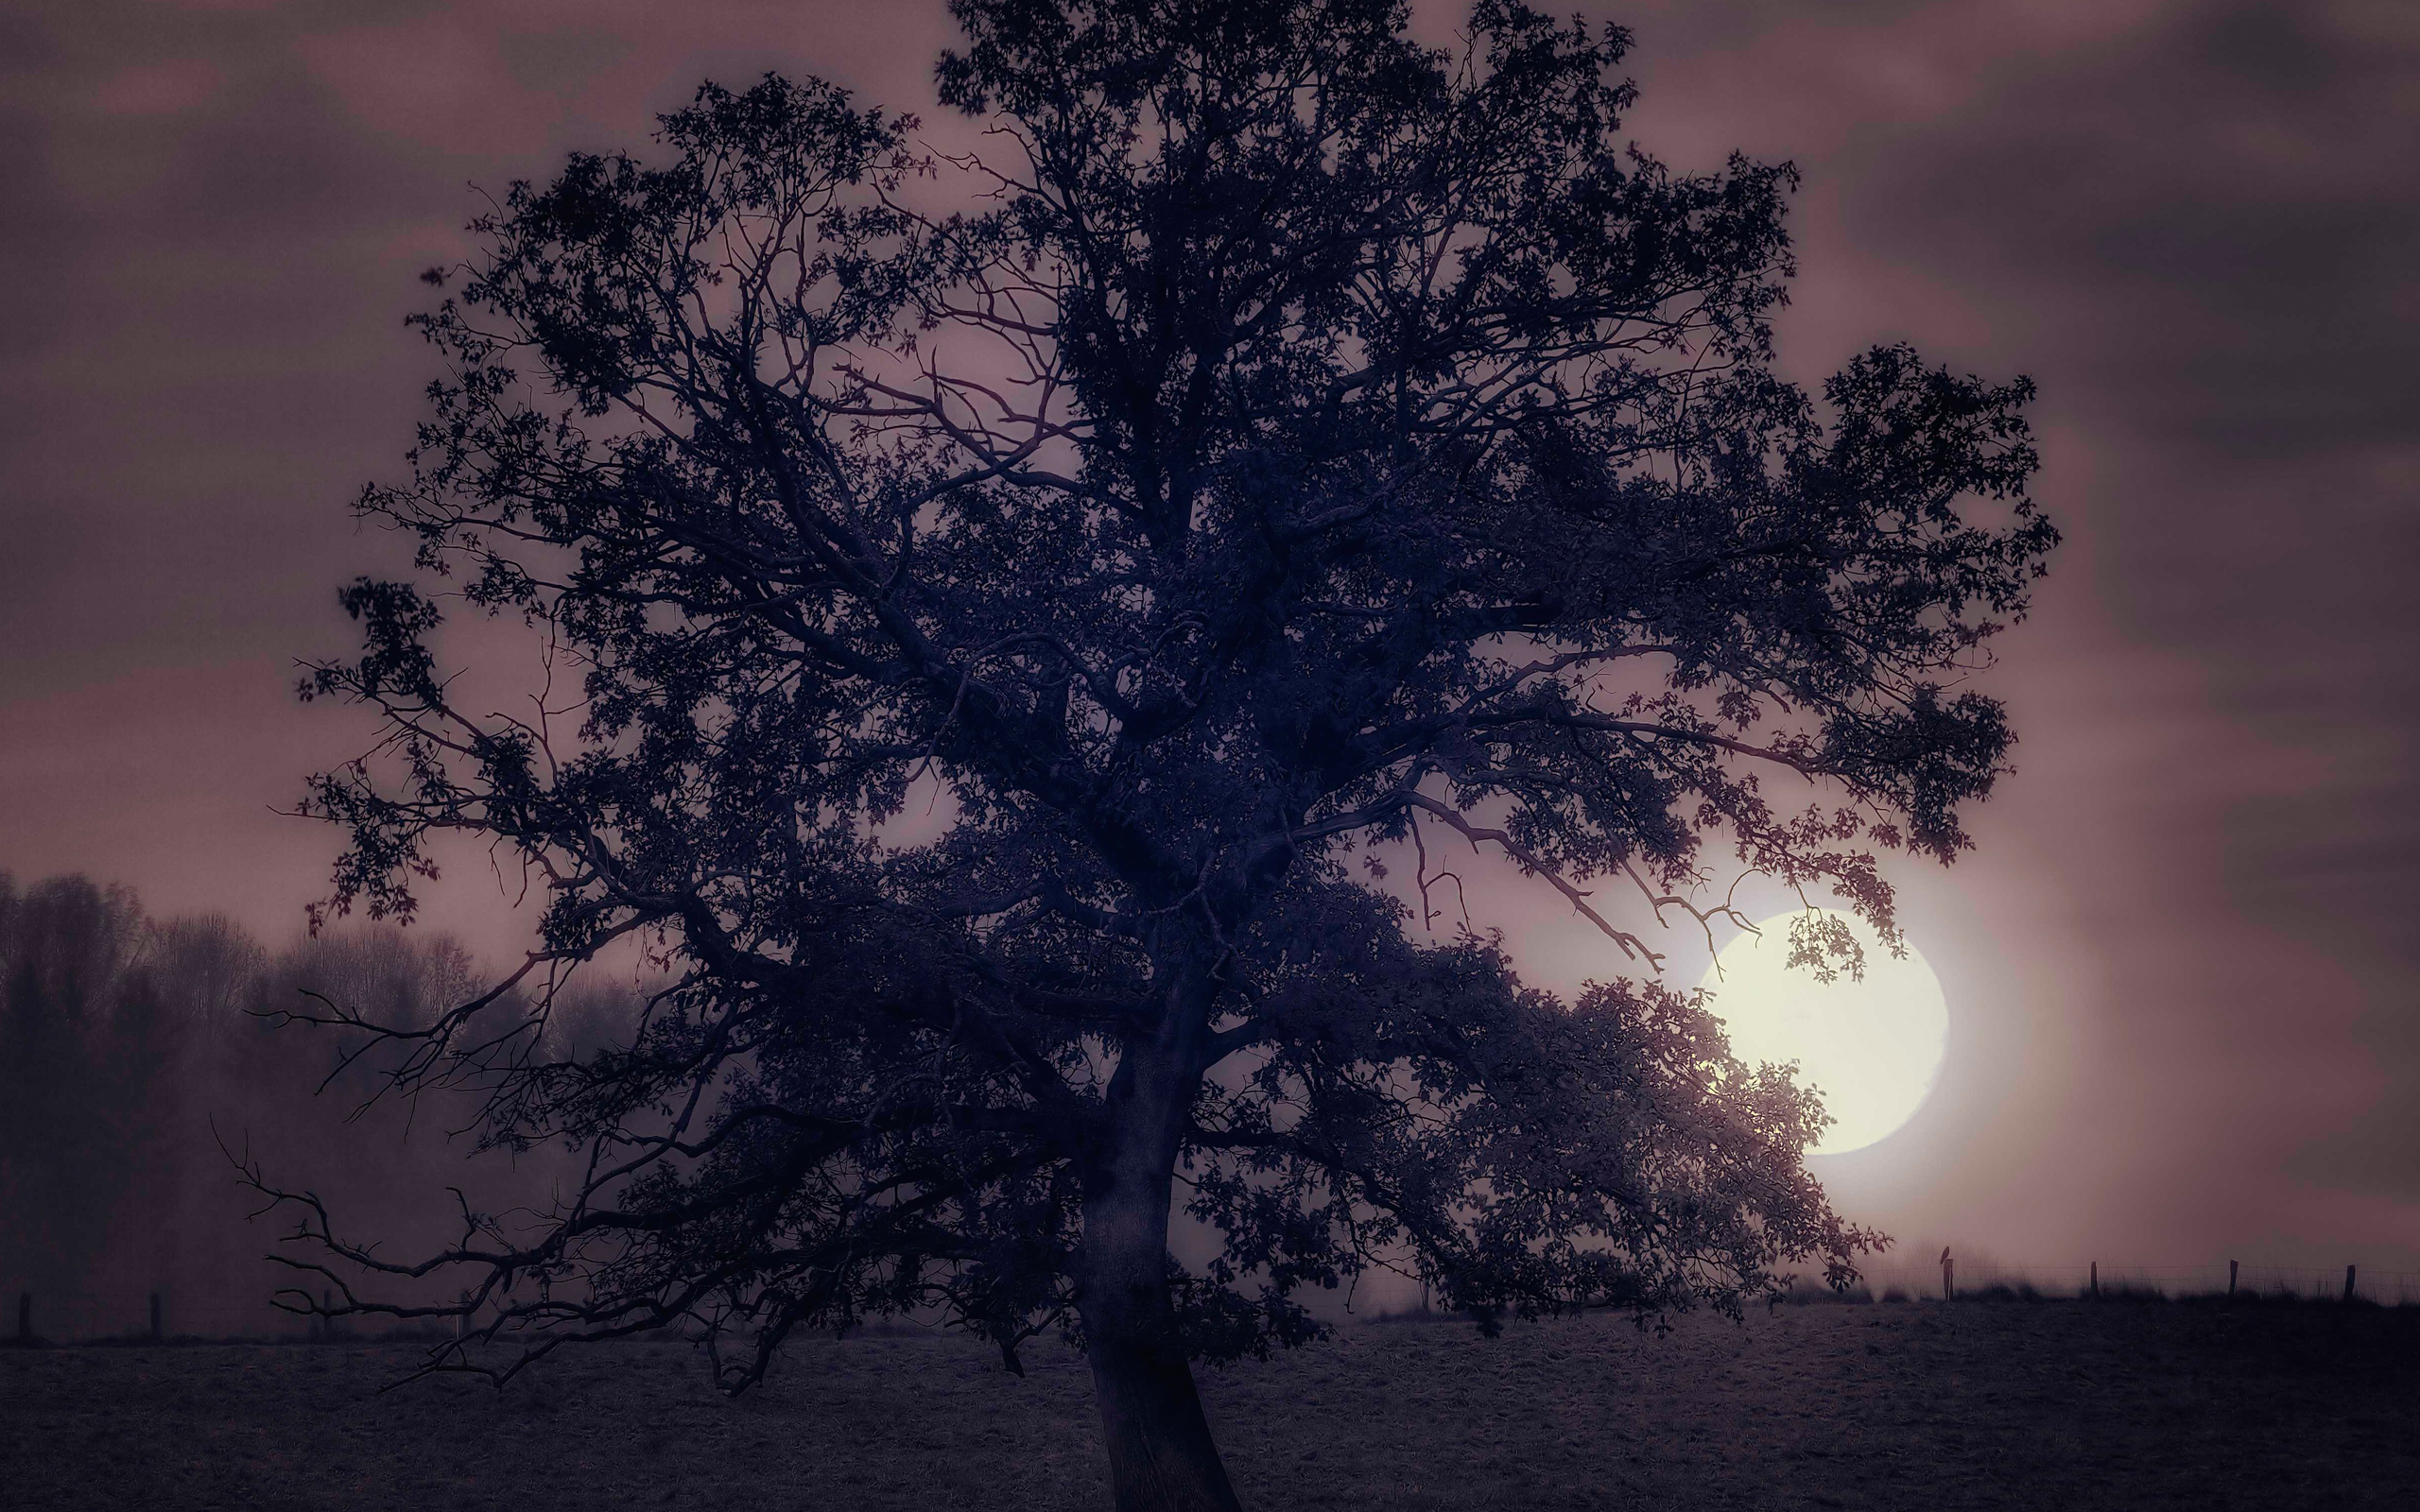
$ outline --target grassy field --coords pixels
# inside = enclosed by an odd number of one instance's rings
[[[1204,1373],[1211,1416],[1246,1503],[1256,1508],[2141,1508],[2420,1507],[2420,1311],[2327,1307],[1965,1303],[1785,1307],[1737,1325],[1696,1316],[1661,1340],[1604,1317],[1512,1328],[1492,1342],[1462,1323],[1368,1325],[1271,1363]],[[410,1346],[129,1346],[0,1351],[0,1506],[34,1508],[496,1508],[561,1512],[654,1507],[1098,1509],[1106,1497],[1086,1370],[1058,1348],[1032,1350],[1027,1380],[1007,1377],[989,1355],[949,1337],[881,1337],[795,1346],[766,1389],[733,1402],[709,1389],[701,1357],[681,1344],[633,1344],[576,1352],[499,1398],[480,1383],[443,1379],[376,1395],[417,1358]]]

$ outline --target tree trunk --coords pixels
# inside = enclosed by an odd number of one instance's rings
[[[1179,1077],[1151,1074],[1131,1055],[1111,1092],[1116,1134],[1086,1170],[1082,1269],[1078,1302],[1103,1428],[1116,1512],[1240,1512],[1212,1436],[1176,1326],[1167,1285],[1167,1241],[1176,1124],[1190,1099]]]
[[[1084,1307],[1086,1334],[1117,1512],[1239,1512],[1239,1507],[1209,1430],[1188,1365],[1170,1330],[1155,1339],[1136,1329],[1103,1336],[1092,1307]],[[1163,1291],[1159,1312],[1169,1311]]]

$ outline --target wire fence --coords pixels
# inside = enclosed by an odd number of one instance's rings
[[[2391,1306],[2420,1305],[2420,1271],[2225,1260],[2198,1263],[2147,1263],[2128,1262],[2011,1263],[1989,1258],[1962,1258],[1953,1254],[1941,1261],[1896,1262],[1869,1267],[1853,1293],[1897,1300],[1976,1298],[2005,1296],[2107,1299],[2225,1297],[2363,1303]],[[1820,1283],[1801,1282],[1796,1291],[1822,1290]]]
[[[171,1285],[152,1292],[13,1287],[0,1293],[0,1344],[56,1344],[219,1341],[274,1343],[364,1342],[436,1337],[453,1332],[452,1323],[378,1318],[321,1318],[291,1312],[273,1304],[267,1291],[244,1293],[201,1292]]]
[[[2420,1306],[2420,1271],[2229,1261],[2153,1264],[2131,1263],[2025,1263],[1952,1256],[1943,1263],[1896,1261],[1869,1268],[1845,1299],[1907,1302],[2011,1298],[2139,1299],[2205,1297]],[[454,1332],[451,1320],[330,1319],[291,1313],[274,1304],[266,1291],[232,1292],[166,1286],[147,1293],[118,1289],[33,1288],[0,1285],[0,1344],[224,1340],[284,1343],[432,1339]],[[1789,1296],[1800,1302],[1841,1299],[1817,1280],[1801,1279]]]

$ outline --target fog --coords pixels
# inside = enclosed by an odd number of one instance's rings
[[[32,1297],[33,1332],[47,1338],[105,1337],[147,1329],[150,1294],[161,1295],[165,1333],[212,1337],[295,1333],[307,1321],[272,1305],[273,1293],[298,1284],[317,1296],[328,1280],[275,1263],[271,1252],[317,1262],[325,1255],[285,1243],[301,1214],[291,1207],[273,1212],[244,1177],[249,1165],[274,1187],[319,1195],[341,1237],[376,1243],[385,1258],[405,1258],[459,1236],[462,1204],[485,1213],[548,1202],[565,1158],[561,1150],[479,1151],[475,1091],[437,1089],[411,1100],[395,1093],[386,1074],[397,1063],[359,1032],[282,1021],[283,1012],[324,1013],[336,1004],[382,1024],[421,1025],[476,990],[479,970],[462,945],[447,935],[378,926],[339,927],[269,950],[223,915],[149,919],[132,891],[71,874],[21,885],[0,871],[0,1297]],[[550,1019],[551,1050],[579,1050],[632,1011],[612,989],[569,991]],[[380,1295],[426,1301],[444,1292],[435,1284],[382,1283]]]

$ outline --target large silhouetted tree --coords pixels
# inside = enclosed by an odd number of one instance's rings
[[[1055,1326],[1088,1351],[1121,1507],[1233,1507],[1188,1368],[1315,1335],[1296,1294],[1400,1263],[1482,1316],[1590,1304],[1737,1307],[1801,1259],[1842,1279],[1870,1235],[1837,1219],[1800,1161],[1824,1115],[1779,1070],[1737,1065],[1703,1005],[1657,982],[1643,919],[1712,917],[1728,869],[1838,893],[1889,931],[1879,850],[1952,858],[2011,742],[1998,703],[1961,687],[2056,538],[2028,502],[2027,385],[1994,386],[1876,348],[1810,396],[1772,373],[1768,324],[1789,269],[1783,165],[1677,174],[1621,143],[1623,35],[1483,0],[1451,49],[1416,46],[1392,0],[955,0],[966,42],[939,65],[941,100],[989,124],[977,155],[927,159],[912,127],[816,81],[702,90],[647,158],[581,156],[475,224],[485,249],[422,328],[447,359],[404,486],[371,488],[361,508],[417,536],[423,579],[348,588],[366,649],[306,683],[384,714],[380,750],[315,782],[309,811],[351,828],[332,903],[407,917],[432,837],[465,832],[513,861],[546,900],[541,949],[518,979],[407,1035],[404,1085],[485,1084],[493,1142],[566,1139],[589,1151],[586,1180],[541,1222],[469,1219],[459,1247],[410,1267],[301,1214],[334,1270],[469,1276],[484,1335],[547,1349],[694,1319],[748,1347],[717,1367],[742,1388],[789,1333],[895,1310],[941,1311],[1004,1351]],[[1524,987],[1491,938],[1426,931],[1429,855],[1450,839],[1547,881],[1636,966],[1569,1003]],[[522,718],[458,696],[436,639],[442,596],[533,626],[551,680]],[[632,936],[671,973],[634,1032],[565,1055],[544,984]],[[1222,1241],[1206,1266],[1170,1258],[1178,1206]]]

